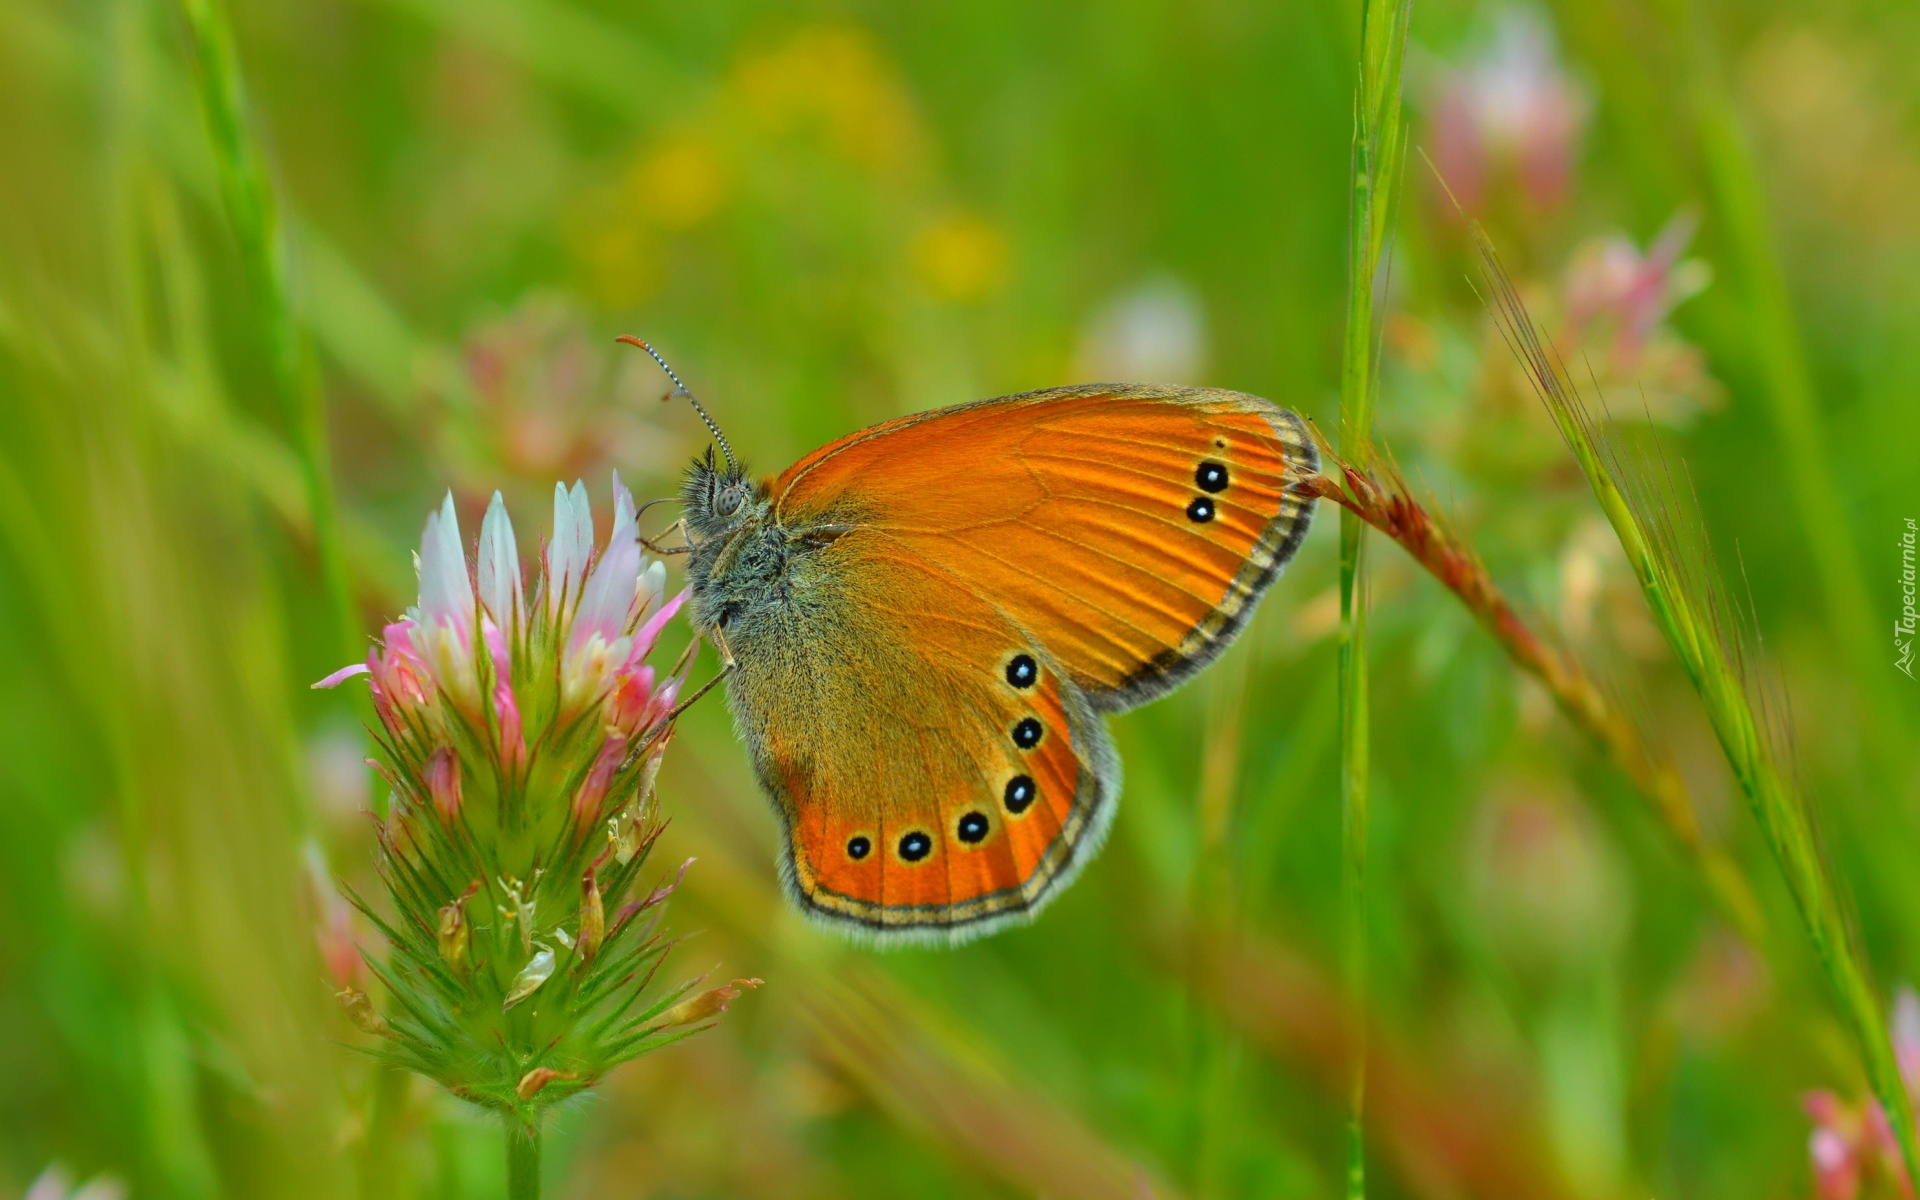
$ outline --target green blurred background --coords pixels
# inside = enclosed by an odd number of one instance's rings
[[[53,1163],[103,1197],[488,1197],[501,1191],[498,1132],[438,1094],[377,1076],[331,997],[322,948],[356,936],[330,881],[370,882],[363,693],[308,691],[413,598],[409,556],[428,508],[451,486],[467,522],[499,487],[532,545],[555,480],[584,476],[604,514],[615,466],[643,497],[668,494],[703,432],[619,332],[658,344],[761,471],[874,420],[955,401],[1089,379],[1132,378],[1246,389],[1334,425],[1358,3],[621,3],[616,0],[241,0],[227,14],[255,141],[286,227],[287,326],[222,192],[232,155],[203,119],[191,22],[162,0],[0,0],[0,1057],[0,1197],[20,1194]],[[1375,547],[1370,1182],[1382,1197],[1762,1197],[1814,1195],[1803,1096],[1818,1087],[1856,1104],[1861,1073],[1755,826],[1592,501],[1469,288],[1470,244],[1435,170],[1499,244],[1538,317],[1619,414],[1657,429],[1685,463],[1723,566],[1751,601],[1798,718],[1799,765],[1882,993],[1920,972],[1920,692],[1894,668],[1900,535],[1914,516],[1920,335],[1920,10],[1891,0],[1567,0],[1538,8],[1421,0],[1407,60],[1414,144],[1383,333],[1382,433],[1530,615],[1580,652],[1688,776],[1706,828],[1758,884],[1775,940],[1757,948],[1730,931],[1643,802],[1443,591],[1384,542]],[[1334,523],[1329,512],[1234,653],[1180,694],[1115,722],[1129,787],[1105,855],[1038,923],[952,952],[849,950],[787,912],[775,891],[775,827],[717,701],[694,710],[665,768],[663,864],[697,856],[668,920],[689,937],[673,969],[764,977],[717,1030],[633,1064],[553,1130],[549,1186],[564,1197],[1330,1197],[1342,1191],[1346,1020],[1340,1006]],[[332,468],[354,638],[327,601],[291,392],[322,400]]]

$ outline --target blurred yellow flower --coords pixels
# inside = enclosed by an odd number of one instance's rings
[[[578,255],[587,267],[589,289],[595,300],[610,308],[632,307],[650,299],[660,291],[665,282],[655,241],[644,228],[632,223],[621,223],[584,231],[578,239]]]
[[[1920,191],[1920,159],[1901,116],[1899,67],[1882,61],[1882,51],[1868,44],[1832,41],[1828,32],[1782,24],[1758,39],[1744,63],[1745,96],[1759,121],[1781,172],[1783,207],[1814,228],[1845,234],[1868,243],[1890,238],[1911,239],[1920,225],[1912,198]]]
[[[671,139],[635,163],[628,173],[628,186],[640,212],[668,230],[690,228],[709,218],[726,199],[728,181],[724,165],[714,144],[702,138],[683,136]]]
[[[965,214],[955,214],[925,230],[913,240],[911,255],[916,275],[937,297],[958,301],[980,300],[994,293],[1007,279],[1009,250],[1005,236],[981,218]]]
[[[801,30],[775,48],[743,57],[732,76],[731,87],[753,116],[775,133],[817,131],[839,155],[861,166],[888,167],[906,160],[919,138],[909,94],[873,33],[857,26],[833,26]]]

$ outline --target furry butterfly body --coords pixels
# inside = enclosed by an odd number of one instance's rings
[[[732,655],[727,691],[736,722],[785,831],[782,877],[796,905],[822,920],[883,941],[959,941],[1035,915],[1099,849],[1119,798],[1120,768],[1101,719],[1174,688],[1224,650],[1305,536],[1312,505],[1288,486],[1317,461],[1302,421],[1265,400],[1229,391],[1097,384],[1012,396],[903,418],[844,437],[759,485],[737,467],[696,462],[684,490],[693,622]]]

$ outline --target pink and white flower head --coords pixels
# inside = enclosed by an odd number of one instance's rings
[[[1548,209],[1565,199],[1590,108],[1587,94],[1567,73],[1556,52],[1551,30],[1542,17],[1524,9],[1508,9],[1500,15],[1489,44],[1475,58],[1461,65],[1442,67],[1425,89],[1434,166],[1460,205],[1472,214],[1484,209],[1497,179],[1511,174],[1527,202],[1535,209]]]
[[[662,680],[646,659],[686,596],[665,599],[665,567],[642,552],[634,501],[615,473],[613,530],[605,546],[597,546],[585,485],[555,485],[554,528],[529,597],[513,526],[497,492],[483,519],[475,555],[466,554],[451,493],[427,520],[418,557],[419,599],[400,620],[390,624],[365,663],[342,669],[314,686],[331,687],[354,675],[368,675],[379,717],[401,767],[395,777],[397,788],[418,784],[420,805],[450,824],[471,804],[476,787],[506,795],[531,776],[543,753],[552,772],[580,780],[595,801],[606,795],[633,750],[662,733],[682,681],[678,675]],[[577,809],[582,785],[565,789]],[[579,817],[594,819],[598,804],[589,804]]]
[[[542,1112],[596,1086],[613,1067],[684,1034],[663,1018],[674,996],[650,1007],[640,999],[669,945],[653,919],[631,919],[667,895],[643,878],[649,850],[662,827],[653,793],[692,653],[664,672],[646,660],[684,599],[664,597],[664,569],[643,553],[634,501],[614,476],[611,536],[597,544],[585,486],[556,487],[553,533],[528,574],[503,499],[495,495],[472,547],[463,541],[451,498],[428,518],[418,558],[419,601],[387,629],[367,660],[320,681],[330,687],[353,675],[368,675],[379,716],[371,764],[392,787],[387,810],[375,824],[376,866],[387,903],[377,910],[350,896],[361,917],[385,939],[385,956],[363,959],[386,1002],[359,988],[352,919],[322,895],[315,908],[322,946],[345,1017],[386,1063],[436,1080],[452,1094],[501,1117],[515,1139],[538,1128]]]

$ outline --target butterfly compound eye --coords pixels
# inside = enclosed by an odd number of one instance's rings
[[[743,496],[738,488],[728,486],[718,490],[712,502],[713,511],[720,516],[731,516],[739,510],[743,502]]]

